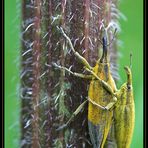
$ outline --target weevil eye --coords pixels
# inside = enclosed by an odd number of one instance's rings
[[[130,90],[131,89],[131,85],[127,85],[127,89]]]

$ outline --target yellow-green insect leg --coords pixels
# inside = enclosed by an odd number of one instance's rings
[[[89,69],[93,69],[92,68],[89,64],[86,59],[77,52],[76,52],[70,39],[65,33],[63,29],[61,28],[60,28],[63,35],[67,40],[69,44],[69,45],[72,50],[74,54],[78,59],[81,63]]]
[[[106,110],[110,110],[115,104],[117,102],[111,102],[106,106],[105,107]]]
[[[77,77],[85,79],[90,79],[91,80],[92,79],[92,75],[88,75],[74,72],[67,68],[56,64],[54,64],[54,66],[60,69],[62,69],[71,74]]]
[[[65,128],[71,123],[75,116],[79,114],[80,112],[84,107],[88,100],[85,100],[83,103],[78,106],[78,107],[73,113],[70,118],[67,122],[67,123],[61,126],[57,129],[57,131],[61,130]]]
[[[105,89],[107,91],[112,95],[116,97],[113,91],[113,90],[110,85],[105,82],[105,81],[100,79],[93,71],[88,69],[89,68],[84,68],[91,73],[97,80],[99,80],[102,85]]]
[[[66,124],[68,125],[73,119],[77,114],[78,116],[78,114],[84,107],[87,102],[87,100],[86,100],[81,104],[79,106],[72,115],[71,117]]]
[[[104,110],[105,110],[107,109],[103,106],[102,106],[99,104],[95,102],[89,98],[88,97],[88,101],[94,105]]]
[[[115,105],[116,101],[114,102],[107,103],[109,104],[105,106],[102,106],[99,104],[93,101],[89,98],[88,97],[88,101],[94,105],[104,110],[109,110]]]

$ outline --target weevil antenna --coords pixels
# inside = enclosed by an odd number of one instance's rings
[[[102,23],[102,26],[105,31],[105,33],[104,31],[105,35],[103,35],[107,37],[108,40],[107,31],[110,27],[110,26],[109,24],[106,28],[104,25],[104,23]],[[117,28],[115,28],[114,32],[113,37],[110,43],[106,45],[109,46],[111,43],[112,45],[112,43],[114,40],[117,30]],[[103,46],[103,42],[99,39],[99,40]]]
[[[110,43],[107,44],[108,40],[107,29],[104,27],[103,27],[105,31],[104,34],[103,39],[102,37],[102,41],[99,40],[103,46],[103,53],[101,58],[100,61],[102,64],[104,57],[105,59],[106,64],[108,61],[108,56],[107,58],[108,54],[107,56],[108,49],[107,48],[111,43],[112,45],[113,40],[114,42],[115,35],[117,31],[117,29],[116,27],[113,35],[113,37]]]
[[[117,28],[115,28],[114,32],[113,37],[109,44],[106,45],[109,46],[110,46],[114,40],[117,30]]]
[[[97,40],[102,44],[102,47],[104,43],[103,42],[103,38],[106,37],[107,39],[107,27],[106,29],[103,23],[102,26],[104,30],[104,34],[102,40],[100,39]]]
[[[130,69],[132,69],[132,53],[130,53]]]

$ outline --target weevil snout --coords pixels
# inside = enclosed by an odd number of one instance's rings
[[[131,69],[127,66],[124,67],[124,68],[127,74],[127,85],[129,85],[129,87],[132,83],[132,78]]]
[[[108,40],[107,29],[103,28],[105,29],[104,36],[103,36],[101,44],[103,45],[103,52],[102,56],[100,60],[100,61],[102,64],[104,59],[104,63],[107,63],[108,61],[107,55],[108,53],[108,48],[107,47],[113,42],[115,35],[117,31],[117,29],[116,27],[113,35],[113,37],[110,43],[108,43]]]
[[[105,35],[102,39],[103,48],[103,52],[102,56],[100,60],[100,61],[102,64],[104,60],[104,63],[107,63],[108,62],[107,57],[107,37]]]
[[[127,74],[131,74],[131,71],[129,67],[127,66],[124,67],[124,68]]]

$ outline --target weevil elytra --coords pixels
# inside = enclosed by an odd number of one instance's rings
[[[64,32],[62,28],[61,27],[61,31],[64,36],[67,40],[74,54],[84,66],[85,69],[89,72],[90,72],[90,75],[88,75],[77,73],[71,71],[65,67],[59,66],[55,64],[54,65],[59,68],[63,69],[72,74],[79,77],[91,80],[88,93],[88,99],[89,103],[88,108],[88,118],[89,134],[94,148],[99,148],[99,147],[103,148],[106,139],[112,122],[113,114],[113,110],[108,111],[115,103],[117,100],[114,94],[116,90],[116,86],[114,81],[110,73],[110,66],[108,62],[107,51],[107,45],[108,47],[107,40],[107,34],[106,30],[104,35],[102,40],[103,48],[103,53],[101,59],[98,60],[95,66],[96,67],[91,67],[84,57],[83,57],[77,52],[75,50],[72,44],[70,39]],[[72,121],[73,117],[77,115],[84,106],[87,101],[84,101],[76,110],[66,124],[59,128],[58,130],[62,129],[65,127]]]

